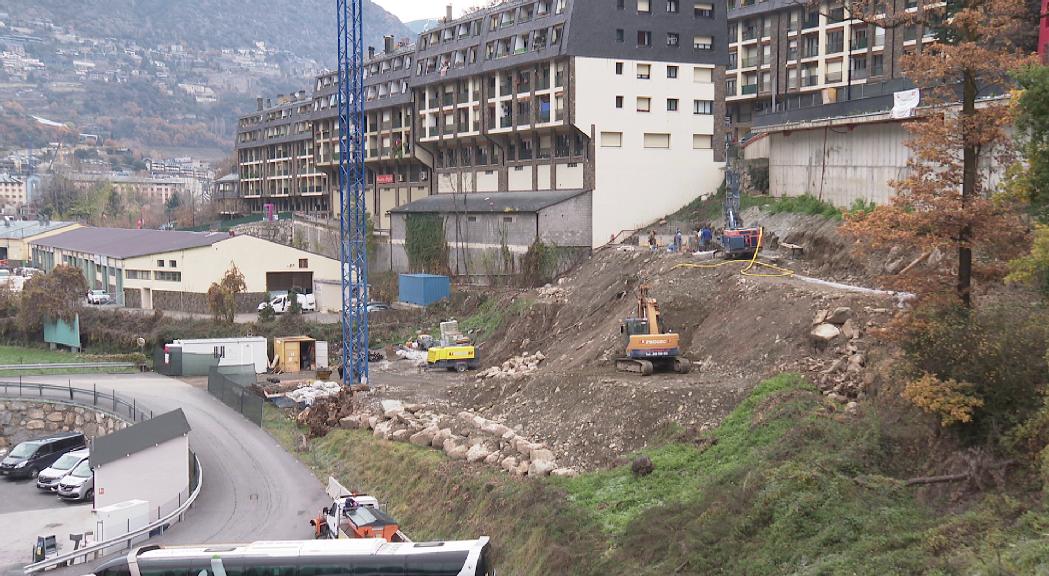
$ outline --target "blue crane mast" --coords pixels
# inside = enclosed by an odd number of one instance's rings
[[[339,117],[338,121],[340,164],[339,168],[341,292],[342,296],[342,382],[345,386],[368,383],[368,353],[369,333],[367,308],[368,294],[365,167],[364,169],[364,94],[362,22],[363,18],[362,0],[337,0],[338,21],[338,97]]]

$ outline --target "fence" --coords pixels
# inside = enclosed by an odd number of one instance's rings
[[[153,415],[152,411],[138,408],[136,399],[119,396],[114,389],[109,392],[99,391],[94,383],[91,389],[73,387],[70,382],[67,386],[24,382],[19,377],[19,381],[0,381],[0,396],[31,401],[41,401],[64,403],[94,408],[99,411],[133,423],[151,419]]]
[[[257,382],[254,365],[237,365],[235,366],[212,366],[208,373],[208,392],[258,426],[262,427],[264,399],[251,390],[250,386]]]

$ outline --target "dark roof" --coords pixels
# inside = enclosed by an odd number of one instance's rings
[[[94,468],[126,457],[189,433],[190,428],[182,409],[177,409],[110,434],[96,438],[90,451],[90,466]]]
[[[390,213],[452,213],[456,212],[475,213],[526,212],[536,212],[584,194],[584,190],[569,190],[565,191],[537,191],[465,194],[440,194],[426,197],[393,209]]]
[[[206,246],[229,238],[228,233],[214,232],[195,232],[83,227],[31,242],[36,245],[105,256],[115,258],[126,258]]]

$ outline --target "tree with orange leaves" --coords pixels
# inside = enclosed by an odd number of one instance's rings
[[[1003,167],[1011,146],[1007,129],[1014,119],[1006,98],[993,98],[994,94],[1003,94],[1010,84],[1009,73],[1031,60],[1022,47],[1025,30],[1030,25],[1023,0],[951,0],[945,4],[930,4],[912,12],[903,11],[885,16],[881,0],[846,0],[846,6],[854,18],[883,27],[922,26],[938,29],[936,41],[900,58],[904,74],[922,90],[925,107],[916,120],[907,123],[911,154],[905,176],[891,183],[896,193],[890,204],[849,218],[846,229],[875,245],[898,244],[957,253],[954,290],[963,305],[972,306],[972,277],[1001,277],[1006,271],[1004,261],[1021,249],[1025,230],[1014,207],[993,198],[993,186],[986,169],[992,162]],[[908,278],[912,288],[925,293],[943,290],[951,277],[945,275]],[[978,258],[974,270],[974,250]]]

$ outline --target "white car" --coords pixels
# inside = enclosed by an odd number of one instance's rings
[[[289,307],[289,299],[288,294],[283,294],[275,296],[268,302],[259,303],[257,310],[261,311],[268,305],[278,314],[285,313]],[[298,293],[296,298],[302,312],[309,312],[316,311],[316,300],[314,294],[306,294]]]
[[[82,500],[93,499],[94,494],[93,471],[91,470],[89,460],[84,460],[59,482],[57,492],[59,497],[66,500],[71,500],[78,501]]]
[[[89,457],[89,450],[83,449],[66,453],[50,466],[39,473],[37,477],[36,485],[38,489],[54,492],[58,490],[58,486],[61,480],[67,476],[83,462],[87,461]]]
[[[104,290],[90,290],[87,295],[87,300],[89,304],[98,305],[108,304],[112,301],[110,295]]]

